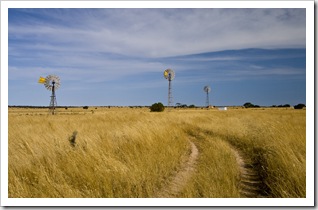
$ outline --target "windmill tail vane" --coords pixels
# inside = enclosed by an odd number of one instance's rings
[[[43,84],[46,82],[46,78],[42,77],[40,77],[38,81],[38,83]]]

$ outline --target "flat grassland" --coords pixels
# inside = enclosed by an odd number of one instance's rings
[[[46,109],[35,109],[9,108],[8,136],[9,156],[8,181],[10,198],[74,198],[148,198],[162,196],[193,198],[236,198],[243,197],[239,186],[241,169],[234,151],[239,152],[246,162],[250,162],[260,177],[262,194],[267,197],[294,198],[306,198],[306,110],[282,109],[230,109],[226,111],[199,109],[173,109],[158,113],[151,112],[146,108],[100,108],[91,107],[87,110],[80,108],[59,109],[57,115],[49,115]],[[192,173],[182,183],[182,176],[177,177],[179,172]],[[191,170],[186,170],[186,163],[192,154]],[[174,190],[174,195],[162,194],[166,189]],[[182,184],[182,186],[169,186]],[[174,181],[178,177],[178,182]]]

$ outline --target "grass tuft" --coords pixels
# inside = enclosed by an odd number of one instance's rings
[[[78,133],[77,131],[74,131],[72,135],[69,137],[69,141],[71,146],[74,147],[76,146],[76,137]]]

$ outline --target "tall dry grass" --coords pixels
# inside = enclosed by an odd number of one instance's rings
[[[255,166],[261,173],[262,178],[266,185],[266,191],[269,197],[290,197],[288,198],[306,197],[306,121],[305,110],[292,110],[272,109],[264,110],[260,109],[250,110],[232,110],[228,112],[220,112],[205,116],[197,116],[197,119],[192,122],[197,128],[190,130],[190,134],[206,140],[203,147],[207,148],[211,146],[211,141],[215,142],[218,146],[222,144],[219,141],[226,143],[224,147],[231,145],[245,154],[245,158],[249,161],[257,163]],[[234,173],[226,161],[224,161],[225,168],[229,168],[226,173]],[[216,159],[216,152],[209,156],[211,159]],[[236,190],[233,194],[227,193],[227,195],[237,197]],[[228,157],[227,160],[233,161],[233,154],[232,158]],[[202,165],[208,162],[203,160]],[[225,152],[224,156],[229,154]],[[227,197],[219,193],[223,197]],[[221,149],[216,146],[215,148]]]
[[[189,137],[199,149],[199,155],[196,168],[191,180],[178,197],[240,197],[237,187],[239,171],[234,155],[231,151],[231,146],[241,150],[250,158],[259,161],[259,166],[263,173],[269,191],[272,197],[305,197],[306,189],[306,161],[305,110],[229,110],[224,112],[215,110],[172,110],[161,113],[152,113],[147,109],[115,109],[100,108],[90,110],[74,109],[60,110],[56,116],[48,115],[46,110],[26,110],[9,109],[9,197],[154,197],[169,181],[175,172],[179,170],[180,164],[190,152]],[[77,133],[74,147],[69,143],[75,130]]]

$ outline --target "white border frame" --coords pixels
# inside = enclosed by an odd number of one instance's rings
[[[1,202],[1,206],[314,206],[314,70],[314,1],[213,1],[1,1],[1,104]],[[306,198],[277,198],[273,199],[261,198],[246,199],[240,198],[192,198],[188,199],[182,198],[171,199],[151,198],[132,198],[128,199],[124,198],[102,198],[98,199],[92,198],[68,198],[64,199],[60,198],[8,198],[8,104],[8,8],[306,8],[306,111]]]

